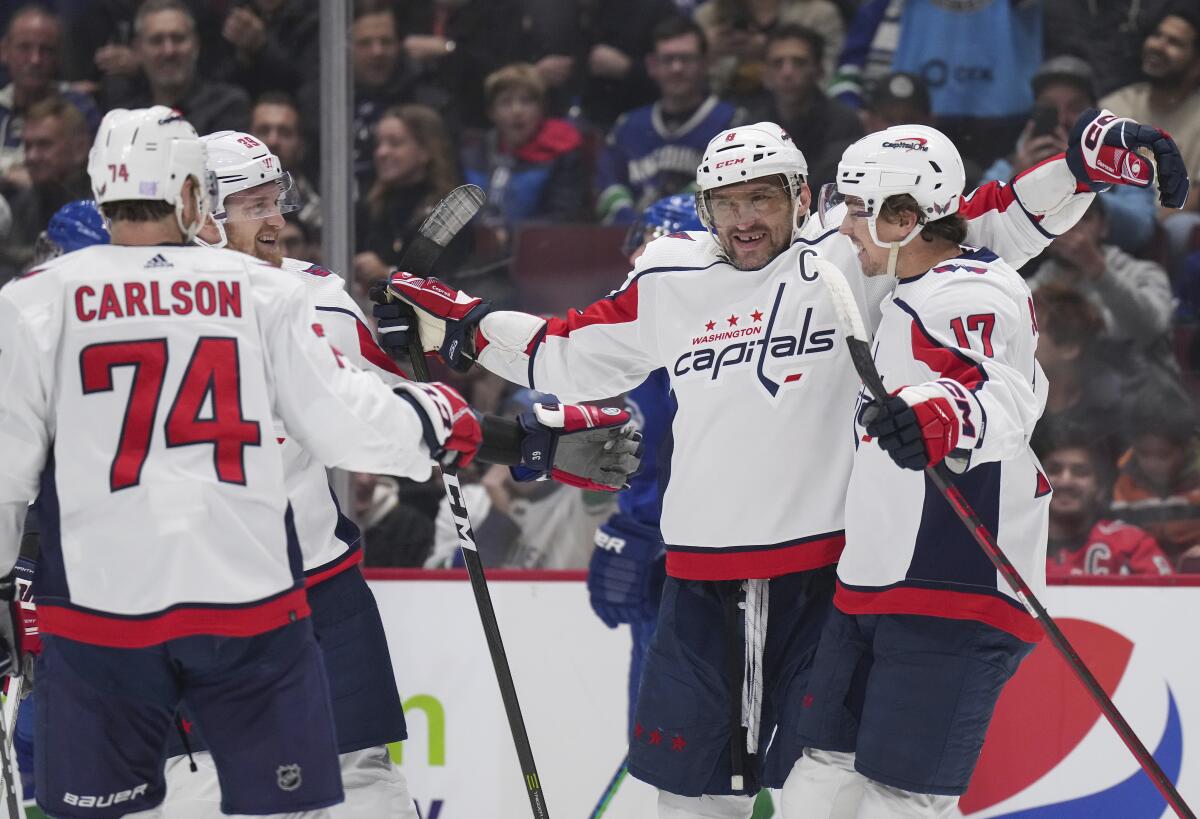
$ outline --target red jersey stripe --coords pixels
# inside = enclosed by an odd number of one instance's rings
[[[778,546],[749,550],[718,548],[684,552],[667,547],[666,574],[676,578],[694,580],[725,580],[770,578],[824,567],[836,563],[845,545],[844,533],[839,532],[825,538],[782,544]]]
[[[848,614],[912,614],[982,622],[1009,633],[1026,642],[1035,643],[1042,639],[1044,633],[1034,618],[1015,604],[991,595],[921,588],[899,585],[876,591],[865,591],[848,588],[838,581],[834,601],[838,609]]]
[[[297,589],[256,604],[234,607],[178,607],[161,614],[142,617],[125,617],[102,614],[40,602],[38,607],[40,633],[55,635],[90,644],[119,648],[142,648],[179,638],[200,635],[232,637],[248,637],[267,632],[308,616],[311,612],[303,589]]]

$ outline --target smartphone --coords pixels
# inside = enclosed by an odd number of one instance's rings
[[[1055,134],[1059,120],[1058,109],[1054,106],[1036,105],[1031,118],[1033,124],[1031,138]]]

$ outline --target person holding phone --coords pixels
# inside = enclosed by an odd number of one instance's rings
[[[983,180],[1005,180],[1052,157],[1065,150],[1069,133],[1080,113],[1096,106],[1093,70],[1085,60],[1071,55],[1061,55],[1045,60],[1031,81],[1036,103],[1012,153],[995,161],[984,173]],[[1117,186],[1102,195],[1109,218],[1110,230],[1107,241],[1130,253],[1137,253],[1153,235],[1156,204],[1152,190],[1128,186]]]

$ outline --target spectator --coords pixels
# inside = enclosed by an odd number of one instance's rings
[[[355,266],[358,287],[386,276],[388,269],[399,261],[400,253],[428,213],[461,180],[443,121],[436,111],[421,105],[406,105],[388,110],[377,123],[374,150],[375,181],[366,196],[360,199],[356,224],[357,234]],[[440,258],[434,270],[451,270],[466,259],[470,251],[469,231],[461,231]]]
[[[91,184],[86,172],[86,165],[91,138],[84,116],[77,107],[62,97],[52,96],[35,104],[26,111],[24,133],[25,167],[31,182],[30,187],[15,195],[11,203],[14,216],[13,234],[0,250],[0,282],[20,273],[30,264],[36,239],[59,208],[71,201],[92,198]]]
[[[819,191],[824,183],[833,181],[841,154],[846,147],[865,133],[857,112],[840,102],[827,98],[822,88],[824,44],[820,34],[800,25],[782,24],[773,28],[767,36],[762,80],[763,90],[745,101],[746,121],[769,121],[782,125],[805,155],[809,169],[808,181],[811,190]]]
[[[1172,4],[1143,43],[1141,67],[1146,80],[1128,85],[1101,99],[1101,105],[1119,115],[1132,117],[1170,132],[1179,146],[1190,175],[1194,179],[1200,177],[1200,13],[1193,2],[1178,2]],[[1185,206],[1188,211],[1200,211],[1200,196],[1190,196]],[[1173,216],[1177,211],[1162,211],[1163,218]]]
[[[245,131],[249,124],[250,102],[246,92],[235,86],[206,79],[197,72],[199,41],[193,16],[181,0],[146,0],[139,8],[134,19],[134,52],[141,67],[139,75],[130,80],[118,75],[109,75],[106,86],[110,107],[141,108],[159,104],[177,108],[196,129],[198,133],[210,133],[221,130]]]
[[[578,0],[522,0],[526,30],[525,36],[529,44],[528,58],[534,65],[547,89],[547,112],[554,116],[565,114],[577,100],[570,99],[576,92],[572,82],[573,77],[579,76],[583,46]]]
[[[1097,94],[1103,96],[1132,81],[1140,75],[1142,39],[1162,14],[1170,0],[1044,0],[1045,51],[1047,58],[1067,54],[1082,56],[1088,61],[1094,73]]]
[[[419,83],[442,90],[448,98],[455,101],[461,124],[471,127],[486,127],[483,91],[479,80],[504,65],[526,58],[529,47],[523,30],[523,18],[520,0],[409,0],[398,5],[398,29],[403,35],[403,50],[416,71]]]
[[[364,565],[368,567],[401,567],[418,568],[424,565],[433,544],[434,524],[432,519],[401,502],[400,485],[396,478],[352,472],[351,478],[355,517],[363,530],[364,550]]]
[[[1029,282],[1033,289],[1052,283],[1067,286],[1083,294],[1095,307],[1103,318],[1109,355],[1125,352],[1126,369],[1144,368],[1149,361],[1169,372],[1177,371],[1170,338],[1174,301],[1169,278],[1165,270],[1154,262],[1134,258],[1106,240],[1110,222],[1106,214],[1105,200],[1097,195],[1083,216],[1071,229],[1054,239],[1044,253],[1044,259]]]
[[[234,49],[230,79],[255,97],[269,91],[295,91],[306,81],[316,76],[318,60],[305,58],[317,54],[318,12],[316,5],[303,0],[250,0],[231,9],[222,26],[222,36]]]
[[[1033,443],[1049,482],[1038,490],[1046,493],[1053,485],[1053,495],[1050,503],[1047,556],[1047,578],[1079,575],[1163,575],[1172,573],[1170,562],[1153,537],[1143,529],[1106,516],[1115,464],[1084,430],[1039,427]]]
[[[74,91],[64,82],[58,82],[61,33],[59,19],[44,7],[33,4],[20,7],[11,18],[0,42],[0,61],[12,81],[0,90],[0,188],[10,193],[29,188],[32,183],[23,166],[22,132],[25,114],[33,105],[52,96],[61,95],[78,108],[84,116],[90,133],[94,133],[99,124],[100,114],[90,98]]]
[[[891,70],[921,75],[930,90],[938,127],[954,139],[963,155],[985,166],[1004,152],[1015,138],[1033,101],[1028,84],[1041,59],[1042,33],[1040,0],[978,0],[974,2],[934,2],[930,0],[869,0],[859,7],[846,39],[846,43],[830,94],[860,109],[876,82]]]
[[[293,99],[284,92],[268,92],[258,99],[252,111],[249,131],[261,140],[280,160],[284,168],[288,169],[303,203],[297,217],[312,234],[319,235],[321,228],[320,198],[316,187],[307,175],[307,144],[298,109]]]
[[[928,88],[924,80],[916,74],[897,72],[884,77],[874,86],[863,111],[864,130],[869,134],[897,125],[912,124],[935,125]]]
[[[501,245],[505,245],[516,223],[529,220],[566,221],[581,218],[584,206],[584,191],[580,152],[582,138],[575,126],[565,120],[545,118],[546,88],[537,69],[530,64],[513,64],[491,74],[485,82],[485,95],[493,128],[480,138],[466,145],[462,154],[465,179],[485,189],[489,197],[484,216],[487,224],[501,234]]]
[[[1033,292],[1039,335],[1036,356],[1047,376],[1049,392],[1042,423],[1077,426],[1095,431],[1098,441],[1110,446],[1117,446],[1123,431],[1123,384],[1120,375],[1101,355],[1100,339],[1104,331],[1104,322],[1098,310],[1079,291],[1060,285],[1048,284]]]
[[[312,232],[307,225],[298,218],[298,212],[284,214],[285,223],[276,239],[281,255],[287,258],[307,260],[320,264],[321,260],[320,236]]]
[[[416,83],[416,76],[404,56],[395,12],[392,6],[382,3],[358,2],[355,7],[355,17],[351,29],[351,51],[354,92],[353,135],[353,170],[361,191],[370,189],[373,172],[373,135],[376,124],[386,110],[408,103],[417,102],[441,111],[447,111],[452,107],[450,98],[439,90]],[[317,82],[311,81],[299,93],[299,108],[303,113],[307,141],[316,146],[319,137],[320,109],[320,88]]]
[[[772,34],[781,26],[800,25],[817,33],[824,43],[824,48],[816,62],[822,76],[830,76],[834,68],[834,58],[840,53],[844,36],[844,23],[836,6],[828,0],[708,0],[697,8],[694,18],[704,31],[711,48],[710,75],[714,90],[723,96],[746,95],[757,91],[763,84],[764,56]]]
[[[1152,533],[1176,569],[1200,558],[1200,453],[1196,445],[1196,416],[1190,401],[1182,394],[1146,392],[1139,397],[1131,413],[1132,447],[1122,458],[1110,508],[1115,515]]]
[[[997,160],[984,173],[984,180],[1007,180],[1049,158],[1066,150],[1068,136],[1079,116],[1088,109],[1096,107],[1092,71],[1088,63],[1078,57],[1063,55],[1045,61],[1031,82],[1036,104],[1032,116],[1025,125],[1011,155]],[[1138,253],[1155,231],[1156,190],[1152,187],[1141,188],[1121,184],[1102,194],[1109,212],[1110,240],[1127,253]]]
[[[655,101],[656,89],[648,71],[646,58],[654,46],[653,32],[664,20],[677,16],[678,12],[670,0],[573,0],[578,9],[585,56],[577,70],[577,75],[582,75],[581,106],[584,117],[593,125],[606,131],[612,126],[619,115]]]
[[[597,167],[598,216],[607,223],[628,224],[649,204],[668,195],[692,190],[696,170],[708,141],[723,130],[745,121],[743,111],[707,92],[705,66],[706,44],[703,32],[695,23],[681,16],[666,19],[654,31],[654,50],[647,58],[647,69],[660,89],[659,101],[622,115],[609,134]]]

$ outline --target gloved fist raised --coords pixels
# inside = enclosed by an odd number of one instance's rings
[[[550,476],[561,483],[592,490],[617,491],[625,487],[628,479],[640,466],[641,436],[627,411],[583,405],[534,403],[533,410],[520,414],[518,421],[523,431],[521,466],[533,473],[530,477]]]
[[[1178,147],[1168,133],[1152,126],[1141,124],[1132,119],[1119,117],[1106,110],[1088,109],[1078,118],[1069,136],[1066,154],[1067,163],[1075,177],[1094,191],[1102,191],[1114,184],[1126,184],[1147,188],[1155,177],[1150,161],[1137,152],[1139,148],[1149,149],[1153,154],[1157,172],[1160,203],[1165,207],[1182,208],[1186,201],[1190,184],[1186,167]]]
[[[920,470],[940,463],[956,448],[960,434],[961,422],[949,398],[936,383],[901,388],[884,402],[873,401],[864,406],[860,414],[860,421],[867,434],[877,439],[879,446],[902,468]]]
[[[596,530],[594,551],[590,562],[587,581],[590,603],[597,616],[611,629],[622,623],[643,622],[656,617],[665,573],[664,547],[657,529],[618,512]]]
[[[446,364],[456,371],[466,372],[475,361],[475,333],[478,323],[490,310],[490,304],[461,292],[434,278],[417,277],[404,272],[397,271],[392,273],[384,287],[372,287],[370,294],[372,299],[386,306],[396,300],[412,309],[416,327],[411,324],[412,318],[401,310],[373,310],[376,317],[389,322],[387,330],[381,333],[381,346],[394,354],[403,341],[405,351],[412,341],[419,340],[421,349],[427,353],[438,353]],[[411,334],[416,331],[416,340]]]

